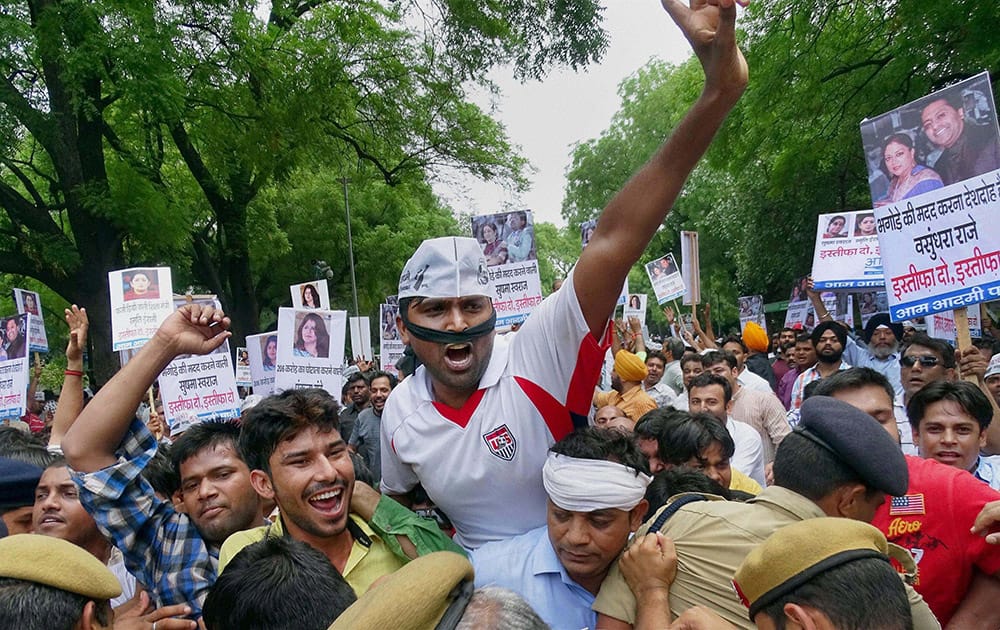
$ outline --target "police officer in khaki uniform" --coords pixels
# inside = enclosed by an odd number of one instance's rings
[[[674,617],[697,605],[706,605],[733,625],[750,630],[754,628],[732,586],[733,575],[747,555],[780,527],[806,519],[832,516],[870,522],[886,495],[905,495],[908,478],[906,463],[898,446],[873,418],[847,404],[827,397],[813,397],[802,404],[800,425],[779,445],[774,464],[774,484],[747,503],[701,500],[701,495],[678,495],[637,532],[637,541],[665,511],[675,510],[659,530],[675,543],[678,562],[676,576],[669,590],[669,609]],[[598,613],[599,628],[631,628],[645,602],[638,603],[616,564],[608,575],[593,606]],[[907,586],[916,630],[941,627],[918,594]]]

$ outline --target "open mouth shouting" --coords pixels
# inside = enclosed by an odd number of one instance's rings
[[[455,372],[462,372],[470,368],[473,362],[472,343],[464,343],[462,344],[450,344],[445,347],[445,353],[444,362],[448,369]]]

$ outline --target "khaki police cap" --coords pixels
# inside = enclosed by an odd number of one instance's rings
[[[780,528],[747,556],[735,573],[733,584],[741,600],[749,609],[749,617],[751,622],[760,610],[796,589],[824,571],[862,558],[879,558],[889,561],[889,549],[885,536],[876,528],[866,523],[849,519],[824,517],[809,519]]]
[[[121,586],[112,572],[94,556],[82,548],[59,538],[33,534],[18,534],[0,540],[0,577],[10,578],[42,584],[97,600],[111,599],[122,594]]]
[[[474,578],[473,566],[464,556],[453,552],[441,551],[422,556],[410,562],[374,585],[336,619],[327,630],[364,629],[413,630],[433,630],[444,615],[452,600],[451,593],[465,581],[470,581]]]

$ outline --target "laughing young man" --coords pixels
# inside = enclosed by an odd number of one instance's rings
[[[605,207],[593,236],[561,288],[538,307],[511,341],[494,336],[496,309],[490,298],[494,293],[484,256],[475,238],[441,238],[424,241],[404,267],[399,284],[400,315],[397,324],[403,338],[424,366],[402,383],[387,403],[382,430],[382,489],[389,494],[404,498],[418,483],[456,525],[456,541],[470,549],[546,525],[546,499],[541,473],[549,446],[585,422],[604,353],[607,326],[625,278],[669,212],[686,179],[746,86],[747,68],[735,42],[735,0],[692,0],[690,9],[678,0],[663,0],[664,7],[690,41],[705,70],[706,82],[700,97],[661,148]]]
[[[287,536],[305,542],[325,555],[359,596],[379,578],[394,571],[418,555],[440,550],[461,551],[441,531],[434,521],[422,518],[362,483],[356,483],[348,446],[339,433],[338,404],[322,389],[286,390],[267,398],[245,413],[238,446],[251,470],[250,481],[258,494],[277,503],[280,515],[273,524],[234,534],[227,539],[220,552],[219,567],[222,572],[230,560],[243,548],[268,536]]]

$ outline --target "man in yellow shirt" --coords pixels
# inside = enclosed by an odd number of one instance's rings
[[[615,355],[614,368],[612,375],[612,391],[606,392],[596,391],[594,397],[593,404],[599,409],[605,406],[616,406],[626,413],[629,418],[636,422],[647,412],[657,408],[655,401],[646,393],[642,385],[643,381],[648,376],[648,369],[643,361],[635,354],[627,350],[618,350]]]
[[[268,536],[287,536],[307,543],[324,554],[358,594],[362,594],[379,578],[400,568],[411,558],[435,550],[463,551],[442,533],[434,522],[420,517],[361,483],[356,484],[353,466],[346,443],[340,435],[336,401],[321,389],[286,390],[266,399],[244,414],[239,446],[251,470],[251,484],[260,495],[277,503],[280,515],[274,524],[233,534],[222,546],[219,563],[220,572],[241,549]]]

